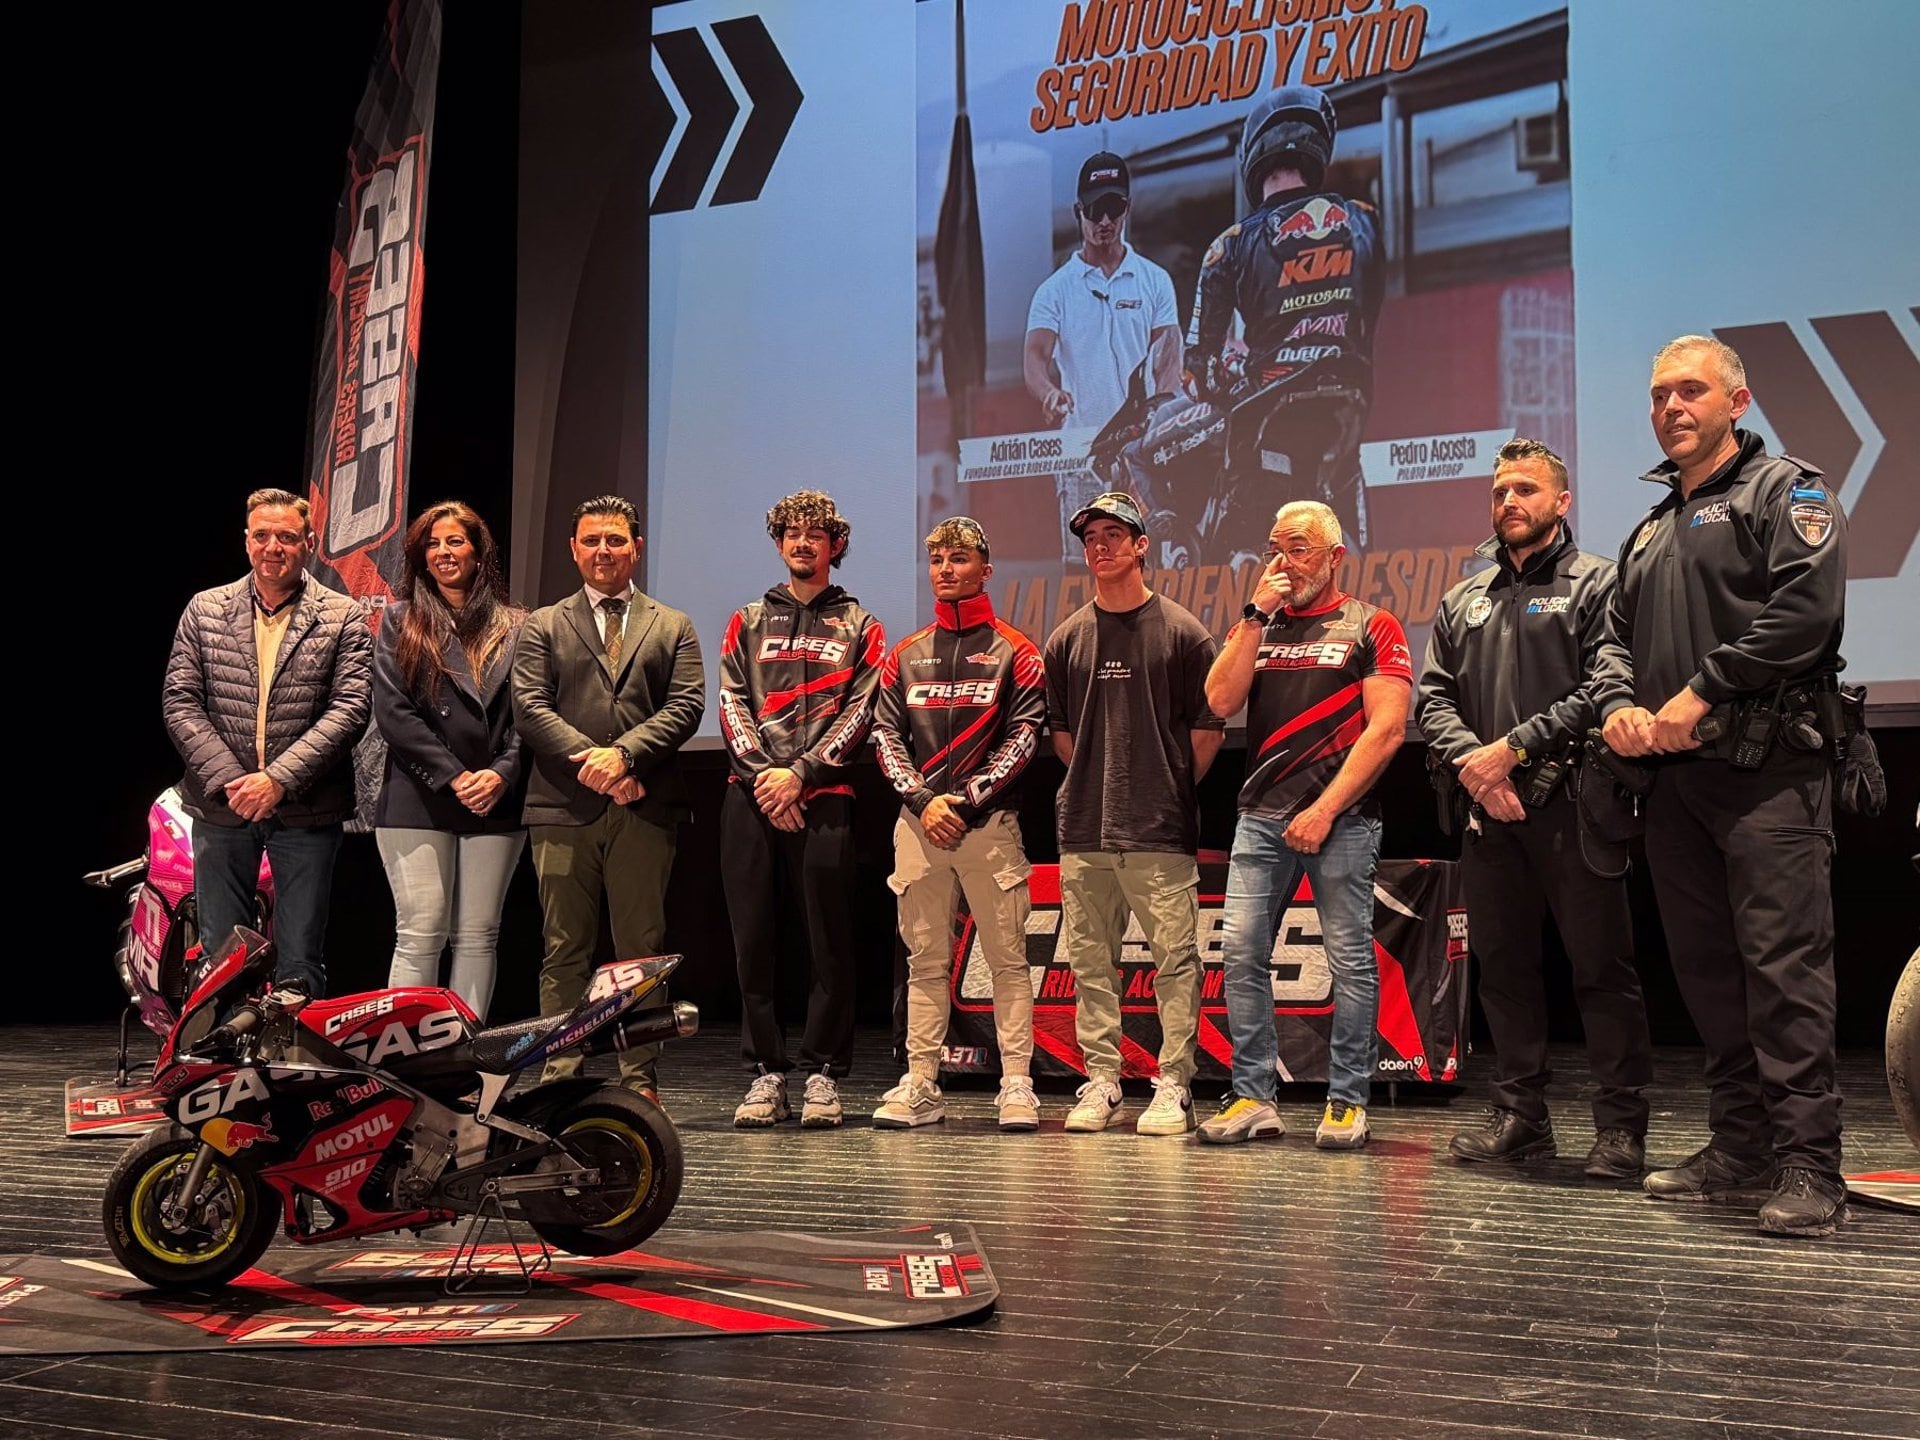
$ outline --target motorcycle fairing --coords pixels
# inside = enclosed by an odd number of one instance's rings
[[[569,1050],[609,1022],[630,1011],[662,983],[683,958],[679,954],[613,962],[597,969],[582,1000],[566,1015],[547,1024],[507,1027],[476,1036],[472,1047],[481,1070],[510,1075]]]
[[[235,927],[209,961],[203,963],[200,979],[182,1007],[180,1021],[162,1045],[156,1065],[156,1074],[170,1062],[177,1051],[189,1050],[212,1031],[228,1001],[240,1001],[256,982],[272,973],[272,946],[263,936],[245,927]]]

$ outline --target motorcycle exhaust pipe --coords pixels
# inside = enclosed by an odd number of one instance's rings
[[[587,1048],[588,1053],[623,1050],[693,1035],[699,1031],[699,1014],[697,1006],[688,1001],[677,1001],[670,1006],[645,1010],[630,1020],[600,1032]]]

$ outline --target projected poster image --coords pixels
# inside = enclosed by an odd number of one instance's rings
[[[956,20],[951,4],[923,4],[919,20],[919,498],[924,521],[968,512],[992,534],[1000,611],[1038,638],[1091,596],[1070,516],[1103,489],[1131,490],[1151,513],[1153,584],[1220,634],[1239,616],[1276,507],[1299,498],[1331,504],[1347,537],[1342,588],[1401,617],[1418,652],[1444,590],[1479,566],[1494,452],[1516,433],[1544,440],[1577,468],[1566,17],[1561,7],[1482,1],[1387,7],[1218,34],[1191,34],[1201,9],[974,1],[966,6],[966,120],[957,124]]]

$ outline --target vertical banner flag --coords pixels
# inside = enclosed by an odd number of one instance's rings
[[[356,115],[330,259],[327,300],[316,355],[308,466],[312,521],[318,535],[313,570],[324,582],[366,601],[375,628],[402,575],[408,460],[424,275],[423,240],[442,20],[439,0],[393,0]],[[356,752],[359,804],[354,828],[369,829],[385,752],[377,733],[371,730]]]
[[[957,416],[968,413],[968,395],[984,381],[986,336],[984,261],[971,123],[967,110],[964,0],[956,0],[955,17],[956,79],[957,100],[944,197],[940,209],[935,249],[938,297],[944,314],[941,336],[942,367],[947,394]]]

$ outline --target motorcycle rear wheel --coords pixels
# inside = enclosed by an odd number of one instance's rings
[[[578,1255],[613,1255],[635,1246],[661,1227],[678,1201],[684,1177],[684,1160],[679,1137],[670,1120],[658,1106],[637,1093],[618,1086],[605,1086],[555,1114],[550,1130],[602,1172],[602,1186],[590,1196],[615,1213],[591,1224],[563,1224],[545,1219],[531,1219],[532,1229],[551,1245]]]
[[[207,1200],[184,1222],[168,1221],[160,1209],[186,1177],[201,1141],[185,1131],[172,1129],[145,1136],[123,1155],[108,1179],[102,1218],[109,1244],[117,1260],[138,1279],[159,1290],[219,1288],[252,1266],[270,1245],[281,1213],[275,1198],[251,1171],[235,1165],[225,1156],[214,1155],[201,1189]]]

